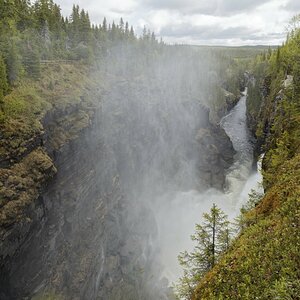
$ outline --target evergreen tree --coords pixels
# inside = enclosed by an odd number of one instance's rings
[[[145,42],[145,40],[148,40],[148,35],[146,26],[145,27],[144,25],[142,34],[142,38]]]
[[[124,22],[122,17],[120,20],[120,22],[119,26],[121,33],[124,33]]]
[[[107,30],[107,21],[105,17],[104,17],[102,25],[102,31],[106,32]]]
[[[111,27],[110,36],[111,40],[114,41],[117,39],[117,25],[116,27],[114,20]]]
[[[77,5],[78,6],[73,5],[72,12],[69,21],[69,28],[68,33],[72,46],[75,47],[78,45],[80,39],[79,34],[80,19],[79,10],[79,6]]]
[[[38,52],[37,49],[28,49],[28,50],[24,57],[24,65],[28,75],[36,79],[38,79],[40,76],[40,57]]]
[[[156,37],[154,32],[152,32],[151,37],[151,42],[154,43],[156,42]]]
[[[6,59],[7,71],[8,79],[10,84],[12,84],[17,81],[18,78],[21,71],[21,65],[20,58],[19,49],[16,44],[15,38],[11,38],[8,45],[8,51]]]
[[[134,31],[133,26],[131,26],[129,35],[130,39],[130,40],[134,40],[135,39],[135,35]]]
[[[79,32],[79,38],[78,42],[84,42],[86,46],[87,45],[90,43],[91,39],[91,24],[90,22],[88,13],[87,13],[82,9],[80,13],[79,24],[78,28]]]
[[[128,22],[126,22],[125,27],[125,37],[128,38],[129,36],[129,32],[130,34],[129,30],[129,26]]]
[[[204,221],[201,225],[196,223],[195,234],[190,238],[197,243],[193,251],[189,253],[190,252],[185,251],[179,254],[178,259],[180,264],[184,269],[184,274],[176,288],[178,295],[187,299],[191,299],[193,289],[203,275],[213,268],[217,261],[220,254],[227,250],[229,248],[231,237],[231,231],[227,217],[222,210],[218,208],[214,203],[209,213],[203,214]]]
[[[3,98],[6,93],[7,93],[8,89],[7,75],[6,70],[6,66],[3,59],[1,55],[0,56],[0,104],[2,104]]]
[[[33,19],[31,13],[31,5],[30,0],[14,0],[15,12],[16,16],[16,25],[18,30],[22,32],[23,31],[27,28],[33,25]]]

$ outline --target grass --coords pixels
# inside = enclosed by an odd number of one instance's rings
[[[240,236],[232,246],[230,251],[224,255],[216,267],[201,280],[195,292],[195,299],[299,299],[300,291],[300,237],[298,232],[300,224],[300,154],[283,164],[277,175],[277,181],[269,190],[259,205],[247,213],[246,217],[250,225]]]

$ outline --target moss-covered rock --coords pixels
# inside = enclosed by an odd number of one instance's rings
[[[56,169],[51,159],[42,148],[37,148],[28,155],[20,162],[16,164],[10,169],[0,169],[1,188],[0,193],[1,202],[0,223],[1,227],[5,227],[13,224],[22,218],[26,207],[27,207],[35,201],[39,194],[40,190],[47,181],[55,175]]]

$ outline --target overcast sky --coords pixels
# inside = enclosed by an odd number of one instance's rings
[[[89,12],[92,23],[101,23],[105,15],[110,23],[113,19],[118,23],[121,17],[131,25],[133,25],[137,32],[141,32],[141,28],[145,25],[169,43],[204,45],[238,45],[281,44],[285,37],[285,32],[289,19],[300,12],[300,0],[55,0],[61,7],[64,15],[70,14],[73,3],[77,4]]]

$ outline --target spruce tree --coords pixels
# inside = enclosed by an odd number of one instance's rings
[[[135,35],[134,31],[133,26],[131,26],[129,36],[131,41],[135,40]]]
[[[187,299],[191,299],[191,292],[194,288],[200,279],[204,275],[213,268],[217,261],[220,254],[227,250],[230,244],[231,236],[231,231],[227,217],[222,210],[218,208],[214,203],[209,213],[202,214],[204,220],[202,224],[196,224],[195,230],[195,234],[191,236],[191,239],[197,243],[192,252],[185,251],[179,254],[178,259],[180,264],[184,270],[184,274],[180,279],[180,281],[176,288],[178,295]]]
[[[105,17],[104,17],[102,25],[102,29],[105,33],[107,30],[107,21]]]
[[[128,22],[126,22],[125,27],[125,37],[128,38],[129,36],[129,26]]]

